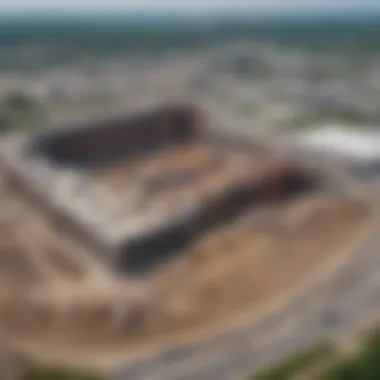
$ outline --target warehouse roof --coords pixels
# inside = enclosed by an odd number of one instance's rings
[[[339,125],[328,125],[314,130],[301,133],[296,137],[297,143],[301,148],[311,149],[318,153],[325,153],[346,159],[360,162],[380,160],[380,133],[372,129],[368,130],[355,130]]]

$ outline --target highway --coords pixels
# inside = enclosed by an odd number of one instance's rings
[[[375,311],[380,305],[380,236],[372,236],[361,250],[345,268],[330,280],[301,295],[282,308],[255,323],[244,325],[200,342],[168,350],[155,357],[126,365],[111,378],[114,380],[228,380],[243,379],[254,370],[287,357],[293,352],[317,342],[321,339],[356,325],[363,317]]]

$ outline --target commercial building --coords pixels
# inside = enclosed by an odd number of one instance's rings
[[[369,177],[378,177],[380,174],[380,132],[374,129],[366,129],[358,127],[357,129],[350,128],[338,125],[327,125],[325,126],[299,134],[296,138],[296,142],[299,148],[307,152],[308,154],[313,153],[319,156],[323,156],[331,160],[338,161],[342,163],[352,170],[355,175]]]

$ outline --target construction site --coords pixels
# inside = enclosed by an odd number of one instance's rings
[[[339,254],[341,247],[369,220],[372,211],[369,203],[337,168],[327,168],[293,154],[285,145],[263,138],[241,136],[237,133],[222,131],[212,125],[212,117],[192,105],[167,105],[131,115],[33,134],[11,135],[1,140],[0,273],[0,319],[5,339],[22,350],[23,342],[43,342],[46,350],[65,347],[72,352],[77,348],[103,346],[110,350],[122,347],[128,352],[151,342],[173,342],[229,322],[238,315],[257,312],[274,299],[286,294]],[[25,348],[23,354],[34,355]]]

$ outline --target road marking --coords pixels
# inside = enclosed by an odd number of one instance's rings
[[[202,356],[202,360],[198,357],[192,359],[185,362],[174,365],[170,367],[163,367],[162,371],[158,373],[156,370],[154,375],[150,375],[141,379],[142,380],[174,380],[180,378],[184,374],[193,374],[202,369],[206,369],[213,366],[218,364],[229,358],[234,351],[226,350],[215,354],[207,356]]]
[[[266,332],[259,340],[255,339],[248,339],[247,346],[245,340],[237,339],[236,342],[236,347],[230,345],[210,354],[207,355],[200,353],[190,359],[172,365],[168,367],[164,367],[162,371],[146,377],[142,380],[156,380],[160,379],[164,380],[177,379],[184,373],[191,374],[211,367],[228,359],[235,354],[237,349],[242,348],[249,350],[260,348],[274,343],[278,339],[297,329],[297,327],[302,323],[303,318],[292,316],[291,319],[283,322],[274,329],[273,328]]]
[[[190,374],[200,370],[209,368],[210,366],[215,365],[229,358],[236,353],[236,350],[243,348],[249,350],[258,346],[269,344],[289,332],[297,328],[297,326],[300,322],[300,319],[293,316],[290,321],[288,320],[284,321],[273,329],[273,328],[260,334],[262,336],[259,341],[256,339],[251,339],[248,337],[242,336],[235,340],[234,340],[233,344],[229,344],[211,353],[199,352],[195,355],[183,361],[164,368],[162,372],[158,373],[156,371],[155,375],[149,376],[143,380],[149,380],[179,378],[177,377],[184,373]]]
[[[350,306],[350,304],[355,297],[360,298],[368,292],[370,292],[380,286],[380,268],[373,273],[365,278],[365,280],[355,289],[351,292],[345,296],[339,299],[338,304],[335,306],[339,307],[339,310],[345,309]]]
[[[267,336],[265,336],[258,340],[256,339],[251,340],[249,347],[251,349],[255,349],[264,347],[272,343],[278,339],[294,331],[302,324],[304,318],[299,316],[292,316],[290,319],[286,320],[277,328],[271,330]]]

